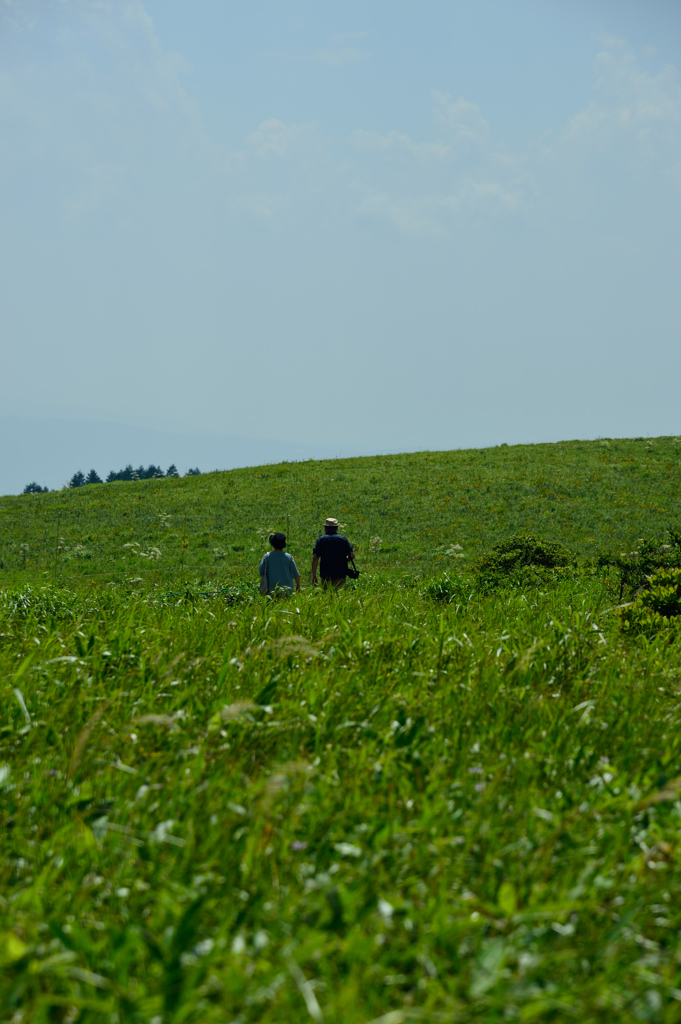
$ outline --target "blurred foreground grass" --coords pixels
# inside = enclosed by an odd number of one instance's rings
[[[306,589],[298,598],[273,602],[255,596],[161,597],[168,590],[131,583],[7,588],[0,596],[0,776],[2,843],[0,862],[0,1020],[8,1022],[180,1022],[392,1024],[409,1021],[681,1021],[681,976],[679,883],[681,670],[674,630],[663,640],[623,639],[617,631],[611,589],[596,572],[577,571],[547,588],[515,588],[444,605],[421,594],[412,574],[364,576],[358,589],[335,596]]]

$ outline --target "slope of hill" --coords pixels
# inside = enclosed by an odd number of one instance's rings
[[[0,555],[4,574],[73,576],[133,570],[161,572],[168,568],[195,566],[210,575],[237,575],[253,565],[269,532],[277,528],[290,534],[290,551],[306,559],[325,516],[334,514],[343,524],[364,564],[374,567],[409,567],[430,573],[450,561],[452,545],[460,544],[469,561],[507,535],[527,531],[565,543],[584,556],[632,545],[641,535],[661,535],[676,515],[681,497],[681,440],[676,438],[561,443],[270,465],[179,479],[96,485],[53,493],[3,498],[0,513]]]
[[[679,621],[671,612],[656,631],[626,632],[609,575],[589,564],[477,586],[471,573],[455,574],[453,600],[439,600],[426,579],[457,559],[456,541],[472,556],[511,531],[525,528],[567,542],[584,555],[664,530],[678,498],[677,446],[665,439],[286,465],[179,480],[100,486],[1,502],[6,585],[0,587],[0,1020],[9,1024],[301,1024],[391,1024],[512,1021],[601,1024],[680,1020],[681,767]],[[200,588],[192,580],[252,578],[266,531],[289,520],[295,547],[304,552],[329,511],[344,519],[370,563],[358,586],[338,594],[308,587],[289,601],[261,597],[253,587]],[[679,569],[662,595],[667,609],[681,608]]]

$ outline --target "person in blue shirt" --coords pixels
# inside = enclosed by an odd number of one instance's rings
[[[334,518],[327,518],[324,525],[325,533],[317,539],[313,552],[312,567],[312,584],[317,585],[317,567],[320,562],[320,574],[324,588],[342,589],[346,583],[348,561],[354,559],[354,552],[350,543],[346,537],[338,533],[338,521]]]
[[[293,557],[283,550],[286,545],[286,536],[282,533],[278,532],[270,535],[269,540],[273,550],[263,556],[259,568],[261,579],[265,578],[267,585],[266,593],[283,595],[291,593],[300,591],[300,576]]]

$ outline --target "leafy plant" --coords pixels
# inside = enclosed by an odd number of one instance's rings
[[[616,571],[618,578],[620,602],[626,595],[633,596],[641,589],[647,589],[650,585],[651,577],[662,569],[668,569],[681,566],[681,532],[669,527],[666,541],[641,539],[634,550],[628,553],[624,552],[617,555],[599,555],[598,562],[599,567],[613,567]]]
[[[651,635],[671,626],[679,624],[681,613],[681,567],[659,569],[647,581],[647,588],[641,590],[633,602],[618,610],[622,629],[626,632],[638,632]]]

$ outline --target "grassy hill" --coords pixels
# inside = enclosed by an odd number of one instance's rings
[[[641,535],[662,535],[678,507],[677,447],[673,439],[566,444],[285,465],[184,479],[98,486],[2,500],[0,602],[0,1022],[76,1024],[261,1024],[406,1024],[410,1021],[671,1022],[680,1020],[681,745],[679,629],[629,635],[620,626],[615,578],[590,562],[480,587],[449,546],[461,543],[470,563],[500,539],[525,528],[587,556],[630,547]],[[303,567],[324,515],[340,517],[367,567],[358,587],[336,596],[308,587],[295,599],[271,601],[248,588],[267,531],[287,526]],[[452,600],[436,600],[428,581],[449,569]]]
[[[681,497],[681,439],[661,438],[550,444],[275,465],[178,479],[95,485],[55,493],[2,498],[0,510],[0,573],[50,577],[129,572],[148,573],[191,566],[207,577],[237,577],[252,569],[270,531],[280,528],[290,535],[290,550],[306,563],[324,517],[334,515],[342,521],[365,567],[403,567],[431,574],[451,560],[446,551],[460,543],[469,561],[509,534],[528,531],[566,543],[577,553],[586,556],[631,545],[642,535],[661,535],[677,513]]]

